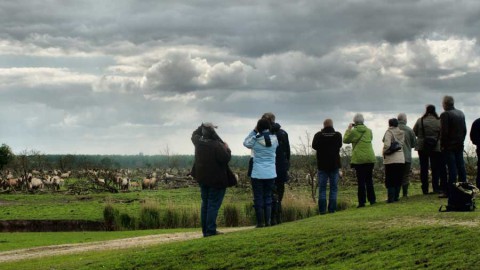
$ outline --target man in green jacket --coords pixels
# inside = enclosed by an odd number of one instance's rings
[[[411,168],[412,156],[411,149],[416,147],[416,138],[415,134],[411,128],[407,126],[407,117],[405,113],[401,113],[396,117],[399,122],[399,129],[404,131],[404,138],[403,151],[405,159],[404,172],[402,179],[402,185],[403,197],[408,197],[409,177]]]
[[[355,169],[358,183],[358,190],[357,194],[359,203],[358,208],[366,206],[365,205],[367,197],[371,205],[376,204],[376,198],[373,183],[373,170],[376,159],[373,149],[372,144],[373,135],[371,130],[364,125],[364,118],[362,114],[358,113],[353,118],[353,124],[350,124],[344,135],[343,143],[348,144],[352,143],[352,148],[351,167]]]

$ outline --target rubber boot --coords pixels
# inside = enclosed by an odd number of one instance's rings
[[[280,200],[278,203],[277,201],[276,210],[276,224],[281,224],[282,222],[282,205]]]
[[[328,210],[329,213],[334,213],[336,212],[337,204],[337,200],[333,199],[329,199]]]
[[[409,184],[406,184],[402,186],[403,196],[404,197],[408,197],[408,194]]]
[[[267,227],[271,226],[271,221],[272,207],[270,206],[266,206],[264,209],[265,223],[265,227]]]
[[[277,208],[277,204],[278,206],[277,202],[272,202],[271,220],[271,225],[273,226],[277,224],[277,215],[278,213]]]
[[[265,227],[264,220],[264,208],[255,208],[255,211],[257,222],[256,228],[260,228]]]
[[[326,199],[320,199],[318,200],[319,214],[321,215],[326,214],[327,210],[327,204]]]

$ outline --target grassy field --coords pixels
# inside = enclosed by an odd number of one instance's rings
[[[418,186],[414,186],[412,196],[397,203],[387,204],[383,202],[384,196],[383,189],[377,187],[379,204],[360,209],[352,208],[332,214],[314,217],[269,228],[257,229],[208,238],[143,248],[79,254],[72,256],[62,256],[3,264],[0,269],[277,269],[290,268],[313,269],[480,269],[477,260],[480,250],[480,212],[458,213],[438,213],[439,206],[446,203],[446,199],[440,199],[433,195],[419,195]],[[354,196],[354,189],[344,189],[341,196]]]

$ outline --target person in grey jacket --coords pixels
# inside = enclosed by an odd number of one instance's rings
[[[429,167],[431,167],[432,175],[432,184],[433,192],[442,194],[446,194],[446,170],[442,154],[440,148],[440,142],[441,138],[440,129],[440,119],[436,112],[435,105],[427,105],[424,115],[417,120],[413,128],[414,133],[417,137],[417,144],[416,149],[418,153],[420,165],[420,175],[422,186],[421,185],[423,194],[429,194]],[[425,145],[426,140],[434,141],[438,142],[434,145]]]
[[[401,187],[404,168],[405,158],[403,152],[403,148],[401,148],[396,152],[387,154],[387,150],[390,146],[393,140],[398,141],[402,146],[404,143],[404,132],[398,128],[398,121],[395,117],[389,120],[389,127],[384,136],[383,141],[384,142],[383,149],[383,160],[385,167],[385,183],[387,190],[387,203],[391,203],[399,200],[399,195]]]
[[[410,183],[409,178],[411,167],[412,157],[412,153],[411,149],[416,146],[416,138],[415,134],[411,128],[407,126],[407,117],[405,113],[401,113],[396,117],[399,123],[398,128],[404,132],[405,139],[403,146],[403,151],[405,159],[404,171],[402,179],[402,185],[403,197],[407,197],[408,193],[409,183]]]

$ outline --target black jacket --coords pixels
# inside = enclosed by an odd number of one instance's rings
[[[192,176],[201,184],[215,188],[227,188],[227,165],[231,158],[231,153],[230,149],[226,148],[224,144],[221,140],[202,137],[201,127],[200,127],[193,132],[191,140],[195,146],[195,162],[192,171]]]
[[[470,133],[470,138],[473,144],[477,146],[478,149],[480,146],[480,117],[473,122]]]
[[[312,148],[316,150],[317,164],[319,170],[326,171],[331,171],[341,167],[340,158],[340,150],[342,146],[342,137],[341,133],[335,131],[333,127],[327,127],[316,133],[313,139]]]
[[[467,134],[467,130],[466,126],[465,117],[462,111],[458,110],[453,107],[447,109],[440,115],[441,127],[441,149],[448,151],[463,151],[465,138]]]
[[[281,125],[275,122],[272,127],[271,131],[277,138],[279,145],[276,150],[276,172],[277,176],[276,181],[285,182],[289,181],[288,172],[290,164],[290,156],[291,156],[289,140],[287,132],[285,130],[281,129]]]

